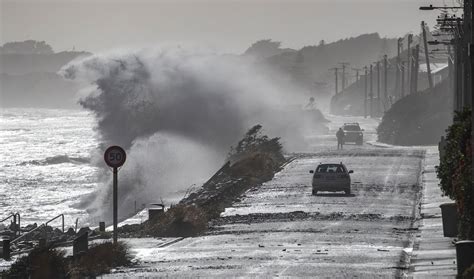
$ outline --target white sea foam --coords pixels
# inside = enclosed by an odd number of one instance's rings
[[[162,197],[169,203],[169,193],[182,190],[206,178],[223,163],[231,145],[235,144],[248,128],[260,123],[269,135],[284,137],[285,148],[300,144],[303,140],[301,132],[315,125],[314,121],[302,121],[298,114],[287,113],[278,109],[298,102],[298,96],[303,96],[283,78],[267,78],[270,72],[239,56],[228,56],[182,48],[156,48],[119,51],[95,55],[72,62],[62,68],[60,72],[65,78],[85,81],[96,86],[89,86],[81,92],[80,104],[95,114],[103,147],[95,157],[99,159],[106,146],[119,144],[127,150],[130,159],[119,174],[119,216],[123,217],[131,212],[136,201],[140,204],[159,201]],[[110,172],[105,167],[99,178],[104,184],[102,190],[90,196],[80,204],[94,217],[111,220],[110,203]],[[102,167],[104,163],[92,157]]]
[[[0,131],[0,201],[2,210],[0,214],[0,218],[5,217],[12,212],[19,212],[22,218],[22,223],[42,223],[59,214],[65,214],[66,226],[73,225],[76,218],[80,218],[79,225],[86,225],[88,214],[83,210],[71,207],[80,197],[91,192],[97,188],[97,167],[89,164],[88,159],[92,150],[96,150],[98,143],[96,135],[93,129],[95,119],[88,113],[83,111],[42,109],[2,109]],[[51,224],[60,226],[60,221],[56,221]]]

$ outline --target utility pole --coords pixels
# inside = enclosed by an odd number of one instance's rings
[[[370,68],[370,94],[369,92],[370,98],[370,116],[372,119],[373,115],[373,66],[371,63]]]
[[[411,67],[407,70],[410,72],[409,81],[408,79],[409,85],[408,93],[409,95],[413,94],[413,78],[414,80],[413,73],[413,68],[414,64],[412,60],[411,65]],[[411,56],[415,55],[414,54],[414,49],[412,49],[411,52]]]
[[[412,65],[411,62],[412,60],[412,56],[411,52],[412,52],[411,48],[411,44],[413,40],[413,35],[411,34],[408,35],[407,48],[407,86],[408,92],[410,92],[411,84],[411,69]]]
[[[455,30],[453,42],[454,42],[453,47],[453,82],[454,98],[453,102],[454,112],[462,110],[462,92],[463,88],[462,59],[462,30],[461,19],[457,17],[455,26],[453,29]]]
[[[401,61],[401,66],[400,64],[401,72],[401,85],[400,98],[403,98],[405,95],[405,62],[403,61]]]
[[[425,56],[427,71],[428,80],[429,84],[429,88],[431,93],[433,92],[433,88],[434,86],[432,77],[431,72],[428,47],[427,41],[426,34],[425,22],[423,21],[422,20],[421,25],[423,38],[424,44]]]
[[[367,118],[367,102],[368,84],[368,70],[366,65],[364,68],[365,72],[365,76],[364,76],[365,81],[364,94],[364,118]]]
[[[377,80],[377,100],[376,113],[378,114],[380,111],[380,104],[381,106],[380,95],[380,62],[378,61],[376,62]]]
[[[403,47],[403,38],[399,38],[397,42],[397,50],[396,69],[396,73],[395,95],[397,95],[400,89],[400,67],[400,54]],[[401,98],[401,93],[400,96],[396,96],[399,98]]]
[[[452,93],[452,112],[453,112],[452,116],[454,117],[454,111],[456,111],[456,92],[454,88],[455,81],[454,66],[453,60],[450,54],[448,57],[448,73],[449,89]]]
[[[474,28],[472,27],[473,13],[473,5],[472,1],[465,1],[465,9],[464,14],[469,15],[463,19],[468,21],[467,25],[468,25],[467,32],[469,33],[468,42],[469,55],[468,59],[469,69],[470,70],[469,77],[470,81],[469,86],[470,103],[469,103],[471,110],[471,136],[470,141],[472,149],[474,142],[474,97],[472,92],[474,89],[474,80],[473,76],[474,72],[474,45],[473,41],[474,37]],[[474,181],[474,164],[471,163],[471,185]],[[471,151],[471,162],[474,158],[474,152]]]
[[[348,67],[349,63],[345,62],[340,62],[342,63],[338,63],[342,66],[342,93],[345,89],[346,83],[346,77],[345,70],[347,65]]]
[[[339,68],[336,67],[329,70],[334,70],[335,74],[335,95],[339,94],[338,93],[338,72]]]
[[[356,81],[354,82],[358,82],[359,80],[359,71],[363,70],[362,69],[356,68],[352,68],[352,71],[353,69],[356,73]]]
[[[472,63],[472,52],[474,51],[472,43],[472,37],[473,39],[472,30],[472,0],[464,0],[464,15],[463,22],[464,52],[463,50],[464,56],[463,58],[464,62],[464,74],[465,78],[463,99],[464,107],[472,107],[472,83],[472,71],[471,67]]]
[[[411,79],[410,94],[412,94],[417,93],[418,85],[418,81],[419,61],[419,44],[417,44],[415,48],[416,49],[411,50],[413,51],[412,57],[413,55],[412,72]]]
[[[414,75],[415,77],[414,82],[415,80],[414,89],[414,93],[417,93],[418,91],[418,84],[419,66],[419,51],[420,47],[418,43],[415,48],[415,75]]]
[[[384,112],[385,110],[385,104],[386,104],[390,103],[388,101],[388,72],[387,74],[388,68],[388,59],[387,55],[384,55]]]

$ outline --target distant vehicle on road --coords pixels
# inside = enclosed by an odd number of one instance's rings
[[[342,128],[344,132],[344,143],[350,142],[354,143],[358,145],[362,145],[363,143],[363,133],[361,133],[365,130],[360,128],[359,123],[344,123],[343,127]]]
[[[340,163],[341,164],[319,164],[315,171],[311,170],[310,173],[313,174],[312,185],[312,194],[316,195],[318,191],[329,191],[331,192],[344,191],[348,196],[351,192],[351,183],[350,174],[353,173],[353,169],[348,171],[344,164]]]

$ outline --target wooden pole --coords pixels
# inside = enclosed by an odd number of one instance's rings
[[[364,94],[364,118],[367,118],[367,105],[368,81],[368,73],[367,66],[364,67],[365,72],[365,76],[364,76],[365,81]]]
[[[400,94],[400,98],[403,98],[405,95],[405,63],[406,62],[402,61],[400,66],[401,74],[401,81]]]
[[[411,92],[410,87],[411,89],[411,80],[412,56],[411,44],[413,39],[413,35],[411,34],[408,35],[407,50],[407,86],[408,92]]]
[[[396,68],[395,89],[395,95],[397,98],[398,99],[402,96],[400,95],[402,94],[398,95],[400,90],[400,66],[400,54],[403,42],[403,38],[399,38],[397,42],[397,49]]]
[[[434,86],[432,77],[431,73],[429,55],[429,51],[427,41],[426,30],[424,21],[422,21],[421,24],[422,31],[423,37],[424,47],[425,53],[425,57],[427,70],[427,74],[430,92],[433,92],[433,88]]]
[[[370,117],[373,117],[373,66],[371,63],[370,68],[370,94],[369,92],[370,98]]]
[[[417,93],[418,91],[418,82],[419,64],[419,44],[417,44],[414,51],[414,65],[413,72],[414,70],[413,77],[413,93]]]
[[[388,59],[387,55],[384,55],[384,104],[388,104],[387,105],[389,104],[388,99],[388,72],[387,74],[388,68]],[[385,109],[385,105],[384,106],[384,111]]]
[[[380,95],[381,88],[380,75],[380,63],[378,60],[376,63],[377,81],[377,100],[376,113],[378,114],[380,111],[381,102]]]

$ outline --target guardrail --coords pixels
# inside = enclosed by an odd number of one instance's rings
[[[59,215],[51,219],[44,224],[46,226],[51,222],[60,217],[62,217],[62,231],[64,234],[64,214],[59,214]]]
[[[15,215],[16,214],[11,213],[13,214],[11,214],[7,217],[1,220],[0,221],[1,222],[3,222],[13,217],[14,219]]]
[[[22,235],[11,241],[12,244],[17,242],[21,239],[30,234],[38,230],[43,227],[45,227],[45,224],[41,224],[41,225],[27,232]]]
[[[59,218],[60,216],[62,219],[62,231],[64,234],[64,214],[59,214],[59,215],[51,219],[37,227],[27,232],[22,235],[11,241],[11,243],[15,243],[34,232],[40,229],[41,228],[45,227],[51,222]]]
[[[13,218],[13,221],[15,225],[14,231],[16,235],[17,232],[22,233],[20,232],[21,228],[21,218],[19,213],[18,212],[16,213],[12,213],[7,217],[1,220],[0,219],[0,223],[5,221],[11,218]],[[18,219],[18,224],[17,222]]]

